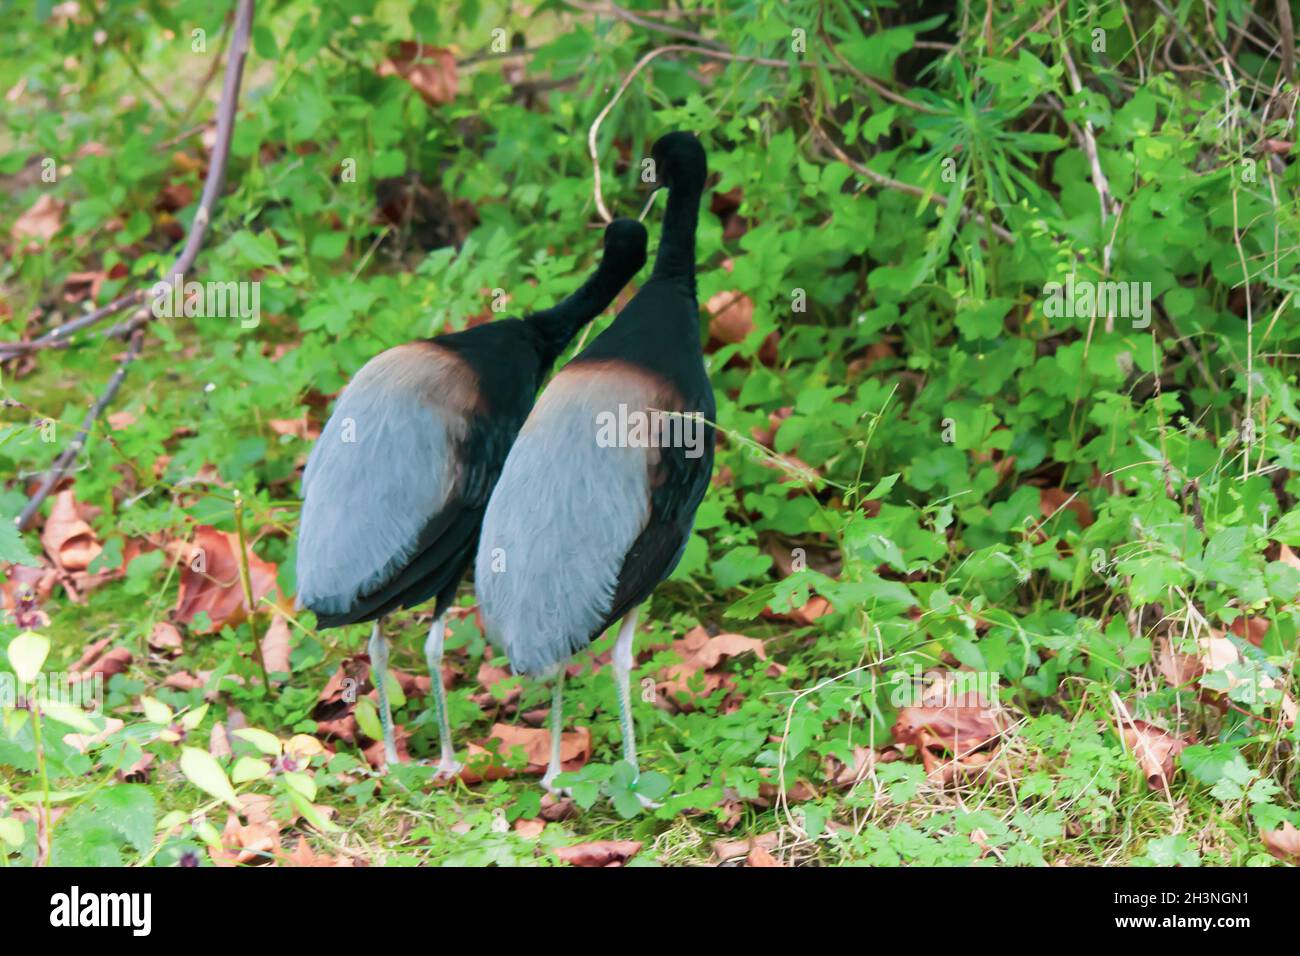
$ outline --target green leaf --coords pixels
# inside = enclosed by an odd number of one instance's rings
[[[725,591],[765,574],[772,566],[772,558],[752,545],[744,545],[727,550],[721,558],[711,563],[711,569],[715,582],[719,588]]]
[[[341,832],[342,828],[322,816],[317,807],[313,804],[297,790],[289,789],[289,795],[292,803],[310,825],[323,832]]]
[[[57,722],[73,728],[81,733],[95,735],[103,729],[101,725],[95,723],[87,713],[80,707],[70,703],[51,699],[41,701],[39,706],[43,715]]]
[[[237,811],[241,809],[237,796],[224,770],[213,756],[206,751],[195,747],[183,747],[180,762],[180,767],[183,773],[193,784],[206,793],[226,803]]]
[[[258,728],[245,727],[234,731],[233,735],[252,744],[263,753],[273,757],[278,757],[282,751],[281,741],[272,733]]]
[[[12,516],[0,511],[0,563],[9,563],[35,567],[39,567],[40,563],[29,551],[23,538],[15,524]]]
[[[12,639],[7,650],[10,665],[19,680],[25,683],[31,683],[41,671],[50,649],[50,644],[47,638],[34,632],[28,631],[20,634]]]
[[[316,785],[310,774],[294,771],[283,773],[281,778],[287,787],[299,793],[309,801],[315,799],[317,791]]]
[[[152,846],[155,829],[156,803],[149,788],[141,785],[119,784],[96,791],[60,821],[53,840],[51,862],[54,866],[124,866],[122,849],[128,847],[143,856]]]
[[[367,697],[361,697],[357,702],[354,712],[354,716],[361,731],[369,738],[373,740],[383,740],[383,734],[382,725],[374,703]]]
[[[310,248],[311,257],[331,261],[341,257],[346,250],[349,237],[346,232],[335,231],[316,235],[313,239]]]
[[[154,698],[147,696],[142,696],[140,702],[146,720],[155,724],[168,725],[172,722],[173,712],[170,707]]]
[[[894,487],[900,476],[899,472],[885,476],[878,481],[866,496],[864,500],[873,500],[881,498],[887,494]]]
[[[265,760],[247,756],[241,756],[236,761],[231,772],[231,780],[235,785],[262,778],[270,773],[270,768]]]

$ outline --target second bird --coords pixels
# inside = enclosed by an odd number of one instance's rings
[[[651,149],[659,184],[670,192],[653,274],[611,325],[550,382],[519,433],[486,511],[475,569],[476,590],[488,637],[506,652],[516,673],[555,676],[550,765],[542,783],[549,789],[560,770],[563,664],[622,618],[613,658],[625,759],[638,768],[629,688],[637,608],[679,563],[710,477],[713,459],[715,401],[702,357],[695,277],[695,233],[707,172],[705,151],[693,134],[678,132],[663,136]]]
[[[554,307],[519,319],[506,319],[388,349],[365,364],[348,385],[316,443],[305,468],[297,560],[298,604],[316,612],[319,628],[374,621],[369,649],[383,732],[386,762],[398,761],[386,682],[388,646],[382,631],[383,615],[436,598],[434,618],[425,647],[441,738],[440,773],[456,772],[440,666],[444,641],[444,614],[473,555],[482,516],[508,451],[545,375],[579,329],[602,311],[646,261],[646,230],[634,220],[616,220],[606,228],[604,255],[597,271],[573,294]]]

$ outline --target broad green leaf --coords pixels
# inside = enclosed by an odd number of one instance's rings
[[[142,696],[140,702],[145,718],[152,723],[163,725],[169,725],[173,718],[173,712],[170,707],[154,698],[147,696]]]
[[[195,786],[237,810],[241,809],[237,796],[224,770],[215,758],[205,750],[194,747],[183,747],[179,765],[183,773]]]
[[[234,731],[233,735],[252,744],[263,753],[273,757],[278,757],[282,751],[282,746],[280,741],[274,734],[258,728],[246,727]]]
[[[25,683],[31,683],[41,671],[50,649],[48,638],[34,632],[26,631],[13,638],[8,647],[7,652],[10,664],[19,680]]]
[[[265,760],[247,756],[241,756],[236,760],[231,772],[231,780],[235,785],[262,778],[270,773],[270,768]]]

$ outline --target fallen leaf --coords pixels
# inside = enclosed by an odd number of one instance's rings
[[[780,844],[780,838],[778,832],[769,832],[746,838],[730,840],[714,840],[713,845],[713,851],[719,862],[745,858],[757,848],[769,852]]]
[[[228,735],[223,724],[218,721],[211,730],[209,738],[209,753],[214,757],[220,758],[232,756],[232,749]]]
[[[711,337],[725,344],[738,344],[743,342],[754,329],[754,318],[755,307],[752,298],[739,291],[725,291],[714,294],[705,302],[705,309],[710,315],[709,330]]]
[[[548,728],[534,728],[502,723],[493,726],[488,739],[500,741],[496,751],[501,757],[493,760],[491,751],[485,746],[471,745],[466,770],[462,771],[462,779],[471,784],[486,779],[498,779],[511,775],[511,771],[500,763],[500,759],[509,756],[515,746],[523,750],[527,763],[522,773],[529,775],[542,775],[549,765],[551,750],[551,734]],[[562,732],[560,745],[561,767],[566,772],[578,770],[590,760],[592,749],[590,729],[578,726],[575,730]]]
[[[721,662],[732,657],[753,652],[762,660],[767,660],[762,640],[729,633],[710,637],[703,627],[697,626],[672,644],[672,648],[682,659],[682,663],[670,666],[663,671],[655,687],[665,702],[680,711],[691,709],[694,697],[708,696],[728,682],[727,675],[713,671]]]
[[[199,678],[185,671],[178,671],[168,675],[164,680],[164,686],[174,689],[184,691],[198,690],[204,687],[205,682]]]
[[[490,665],[486,661],[481,663],[476,676],[477,681],[484,689],[484,694],[474,696],[481,707],[512,704],[518,700],[523,690],[522,683],[517,681],[513,687],[505,689],[505,693],[499,697],[492,692],[493,687],[500,682],[508,679],[512,676],[508,670]]]
[[[1040,510],[1044,521],[1063,508],[1075,514],[1081,527],[1086,528],[1095,522],[1091,507],[1081,494],[1066,491],[1057,487],[1040,488]]]
[[[458,82],[456,58],[451,51],[443,48],[427,46],[411,41],[403,41],[397,45],[396,53],[380,64],[377,71],[380,76],[399,76],[412,86],[429,105],[443,105],[454,101],[457,92]]]
[[[1184,749],[1196,741],[1191,737],[1179,738],[1168,731],[1142,720],[1133,720],[1124,724],[1123,737],[1126,749],[1131,750],[1144,773],[1149,789],[1164,789],[1173,776],[1175,758]]]
[[[189,547],[181,576],[179,592],[173,616],[177,622],[192,625],[199,612],[206,612],[210,623],[204,628],[191,630],[195,633],[208,634],[215,633],[228,624],[233,626],[243,621],[247,614],[240,578],[239,547],[236,535],[219,531],[209,526],[199,526]],[[250,582],[254,607],[275,588],[277,566],[257,556],[250,547],[247,551]]]
[[[112,640],[111,636],[93,642],[84,649],[82,655],[71,666],[70,671],[77,672],[86,669],[91,663],[101,657]]]
[[[16,241],[33,240],[37,246],[47,244],[62,227],[63,204],[47,192],[38,197],[35,203],[19,216],[12,226],[11,234]]]
[[[599,841],[556,848],[555,853],[564,861],[574,866],[583,867],[614,867],[621,866],[640,851],[643,845],[640,841],[629,840],[625,841]]]
[[[242,824],[235,812],[230,812],[224,829],[221,835],[221,850],[209,847],[209,855],[215,865],[227,867],[250,863],[272,863],[281,850],[278,825],[271,821]]]
[[[270,419],[268,424],[274,432],[280,435],[286,435],[309,441],[313,441],[319,437],[320,431],[319,427],[311,422],[305,412],[299,419]]]
[[[793,414],[793,406],[783,406],[769,414],[767,427],[751,427],[751,437],[760,444],[769,449],[773,450],[777,433],[782,423]]]
[[[96,675],[100,675],[106,684],[115,675],[125,672],[134,659],[131,651],[124,647],[118,647],[107,651],[83,667],[77,668],[69,676],[69,681],[74,683],[91,679]]]
[[[273,795],[267,794],[244,793],[239,795],[238,799],[241,816],[250,824],[264,824],[272,822],[275,799]],[[296,813],[293,818],[287,822],[290,826],[297,818]]]
[[[1257,647],[1262,647],[1263,641],[1270,628],[1270,621],[1266,616],[1237,616],[1230,626],[1229,631],[1234,634],[1247,640]],[[1284,545],[1283,552],[1290,551]]]
[[[179,655],[183,649],[183,641],[177,628],[169,622],[156,622],[148,640],[149,648],[172,657]]]
[[[1195,655],[1183,653],[1174,649],[1171,640],[1163,635],[1157,641],[1157,653],[1156,660],[1157,668],[1172,687],[1189,687],[1204,671],[1204,667]]]
[[[1284,821],[1280,830],[1261,830],[1261,837],[1265,847],[1270,854],[1282,861],[1300,865],[1300,831],[1290,821]]]
[[[923,750],[945,750],[961,757],[995,742],[1001,734],[1002,724],[999,714],[980,693],[962,690],[957,676],[951,673],[923,690],[920,704],[900,707],[892,732],[895,742],[899,744],[912,744]]]
[[[65,743],[84,754],[90,749],[104,742],[113,734],[122,729],[126,724],[119,718],[105,717],[105,729],[93,735],[89,734],[69,733],[62,738]]]
[[[274,613],[270,625],[261,639],[261,648],[263,659],[268,673],[273,674],[279,673],[291,674],[290,656],[291,634],[287,619],[281,613]]]
[[[746,867],[782,867],[786,865],[780,862],[767,850],[760,846],[755,846],[749,853],[746,858]]]
[[[765,809],[777,803],[781,795],[780,788],[775,781],[777,771],[773,768],[759,768],[760,779],[757,798],[747,798],[748,802]],[[819,795],[815,788],[805,780],[799,779],[785,788],[785,800],[789,803],[801,803],[816,799]]]
[[[751,652],[757,655],[760,660],[767,660],[762,640],[732,633],[723,633],[710,638],[702,644],[688,662],[693,666],[705,669],[712,669],[726,659]]]
[[[300,835],[294,850],[283,857],[286,866],[295,867],[351,867],[355,865],[353,859],[315,852],[304,836]]]
[[[387,759],[382,741],[374,741],[363,749],[363,755],[370,766],[377,770],[384,770],[387,765]],[[410,734],[403,725],[394,724],[393,731],[396,751],[400,762],[404,763],[410,760],[408,745]]]
[[[72,489],[65,489],[55,496],[50,515],[46,520],[41,533],[42,545],[59,568],[67,572],[84,571],[102,550],[93,530],[84,518],[84,509],[76,502]]]
[[[534,839],[539,838],[546,826],[546,821],[542,819],[521,819],[516,820],[514,824],[514,830],[520,836],[526,839]]]
[[[853,748],[853,761],[851,765],[843,763],[835,757],[829,755],[825,758],[824,775],[828,783],[837,788],[852,787],[862,780],[875,764],[891,762],[900,758],[901,754],[895,748],[881,752],[855,744]]]
[[[155,761],[155,755],[145,751],[139,759],[129,767],[119,770],[117,776],[120,781],[125,783],[142,782],[147,781],[150,769]]]

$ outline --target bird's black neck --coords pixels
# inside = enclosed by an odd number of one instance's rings
[[[612,302],[627,280],[627,276],[611,266],[607,261],[603,260],[596,272],[570,296],[551,308],[530,315],[527,320],[537,333],[539,340],[539,353],[545,370],[555,361],[583,326],[594,319]]]
[[[667,279],[686,282],[691,295],[695,295],[695,241],[703,184],[692,183],[670,188],[659,248],[657,252],[652,278]]]

